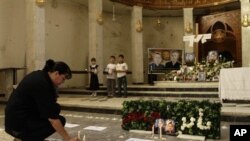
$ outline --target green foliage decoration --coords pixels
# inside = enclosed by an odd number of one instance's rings
[[[146,101],[140,100],[136,100],[134,101],[124,101],[123,105],[122,114],[122,128],[126,130],[130,130],[134,129],[141,130],[151,130],[154,123],[156,119],[160,118],[167,119],[171,119],[175,120],[176,124],[176,131],[182,131],[183,134],[197,135],[206,136],[206,138],[215,139],[220,139],[220,129],[221,107],[221,103],[211,102],[207,100],[202,101],[198,101],[192,100],[194,101],[181,100],[177,102],[171,102],[163,100],[159,101],[155,100],[150,100]],[[202,130],[196,126],[199,115],[199,109],[203,109],[204,113],[203,118],[203,123],[211,122],[211,128],[208,130]],[[189,128],[185,128],[184,130],[181,130],[182,122],[182,117],[186,117],[188,122],[191,117],[194,117],[196,120],[193,127]]]

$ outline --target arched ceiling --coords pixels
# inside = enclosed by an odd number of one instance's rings
[[[183,14],[183,8],[187,7],[191,8],[192,6],[194,9],[194,15],[205,15],[213,13],[222,12],[233,10],[240,9],[240,4],[239,0],[103,0],[103,11],[111,13],[113,12],[113,6],[115,6],[115,10],[116,14],[127,14],[131,12],[132,8],[133,5],[137,5],[142,6],[141,2],[152,2],[156,3],[159,7],[159,3],[161,2],[161,4],[159,8],[146,6],[143,7],[143,16],[150,17],[165,17],[163,16],[169,17],[182,16]],[[90,0],[72,0],[70,1],[75,2],[85,6],[88,7],[88,1]],[[186,5],[181,6],[181,2]],[[128,4],[128,2],[130,2],[133,4]],[[163,5],[164,3],[165,7],[164,9]],[[122,3],[125,2],[127,3]],[[169,4],[168,6],[166,5]]]

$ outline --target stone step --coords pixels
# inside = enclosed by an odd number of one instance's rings
[[[108,98],[105,96],[97,96],[95,97],[83,95],[72,95],[66,94],[68,95],[60,95],[58,101],[62,107],[63,110],[77,111],[86,112],[100,113],[113,114],[122,114],[122,104],[124,101],[137,100],[163,100],[175,102],[175,101],[184,100],[197,100],[201,101],[204,100],[208,100],[212,102],[220,102],[220,98],[208,98],[186,97],[139,97],[117,98]],[[243,105],[235,103],[228,103],[224,104],[223,102],[221,112],[222,117],[221,118],[222,121],[245,122],[250,122],[250,106],[245,104]]]
[[[164,97],[168,96],[169,97],[212,97],[217,98],[219,94],[218,93],[217,91],[151,91],[137,91],[127,90],[128,96],[151,96],[156,97],[154,96]],[[90,95],[91,93],[91,91],[89,90],[80,89],[76,89],[76,90],[71,89],[69,90],[59,90],[59,94],[61,95],[66,94],[86,95]],[[106,96],[107,95],[107,91],[105,90],[98,90],[97,92],[97,96],[98,95]],[[116,92],[117,94],[117,91]]]

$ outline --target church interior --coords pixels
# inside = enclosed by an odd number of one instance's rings
[[[46,60],[51,59],[68,63],[72,73],[72,78],[58,87],[58,102],[61,106],[63,114],[67,120],[69,133],[79,137],[83,141],[96,141],[100,140],[113,141],[158,141],[163,140],[180,141],[191,140],[226,141],[230,140],[233,132],[232,125],[249,125],[250,107],[250,81],[248,76],[250,71],[250,0],[245,0],[0,0],[0,120],[0,141],[13,141],[13,137],[4,132],[4,110],[10,96],[26,75],[34,71],[43,69]],[[113,96],[109,98],[107,93],[108,81],[106,69],[112,55],[116,58],[115,63],[119,64],[119,55],[123,55],[128,68],[125,73],[127,84],[127,93],[126,97]],[[92,92],[89,87],[91,82],[90,68],[92,58],[95,58],[98,66],[98,73],[99,89],[95,91],[96,95],[91,95]],[[45,140],[61,141],[60,136],[55,133]],[[87,130],[87,126],[105,127],[104,130]],[[161,119],[164,119],[164,124],[160,124]],[[116,85],[116,94],[119,89]],[[138,120],[136,116],[143,117]],[[70,125],[78,125],[71,128]]]

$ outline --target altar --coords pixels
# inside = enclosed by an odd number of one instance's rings
[[[221,69],[220,73],[219,90],[220,99],[223,100],[250,100],[250,68],[248,67],[244,67],[242,68],[235,68],[225,69]]]

